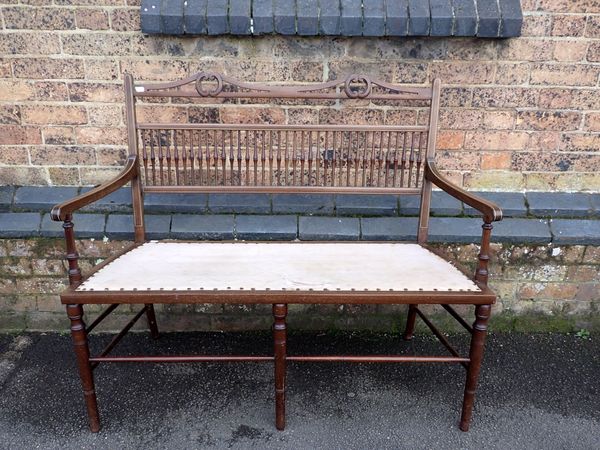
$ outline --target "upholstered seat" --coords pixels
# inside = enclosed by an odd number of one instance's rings
[[[176,242],[149,242],[133,249],[106,265],[78,287],[78,291],[161,290],[238,290],[365,291],[480,291],[477,285],[451,264],[418,244],[398,243],[220,243]]]

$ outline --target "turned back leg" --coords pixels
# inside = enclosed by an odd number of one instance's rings
[[[286,328],[287,304],[273,304],[273,311],[274,320],[273,331],[274,342],[275,368],[276,427],[279,431],[285,429],[285,401],[286,379],[286,347],[287,333]]]

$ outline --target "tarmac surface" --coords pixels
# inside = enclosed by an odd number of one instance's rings
[[[585,339],[570,335],[548,334],[496,334],[489,337],[471,429],[467,434],[457,429],[464,383],[464,369],[459,365],[413,364],[288,363],[287,428],[282,432],[275,430],[273,372],[271,363],[123,364],[106,364],[96,369],[96,383],[102,426],[100,433],[89,432],[69,335],[55,334],[0,335],[0,448],[5,449],[138,449],[248,448],[267,449],[447,449],[600,449],[600,348],[598,338]],[[184,353],[219,354],[226,352],[268,354],[272,346],[269,333],[167,333],[155,342],[145,333],[127,335],[114,354]],[[418,335],[409,343],[394,335],[337,332],[333,333],[289,333],[288,354],[378,353],[383,354],[444,354],[443,348],[430,336]],[[98,351],[111,337],[102,334],[93,340],[93,350]],[[464,350],[467,343],[466,335],[450,336]]]

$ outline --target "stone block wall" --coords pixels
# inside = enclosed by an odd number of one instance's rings
[[[140,32],[140,0],[56,0],[50,1],[2,0],[0,8],[0,185],[91,185],[111,177],[122,163],[125,155],[122,73],[127,70],[142,80],[172,80],[200,70],[217,70],[247,81],[279,81],[297,83],[338,78],[352,72],[366,72],[389,81],[426,85],[437,76],[444,82],[439,139],[439,165],[460,185],[483,190],[542,190],[600,191],[600,6],[596,0],[523,0],[523,37],[508,39],[440,38],[300,37],[273,35],[249,37],[215,36],[189,37],[146,36]],[[266,103],[254,105],[240,103],[197,106],[170,105],[164,112],[171,120],[220,121],[329,122],[341,118],[334,104],[311,107],[284,105],[282,110]],[[353,112],[342,115],[349,122],[392,122],[401,117],[404,122],[422,123],[427,118],[419,111],[358,102]]]
[[[599,293],[600,289],[600,247],[596,245],[579,245],[569,246],[492,244],[491,285],[500,298],[493,311],[493,327],[497,329],[526,331],[545,330],[570,331],[583,327],[600,331]],[[0,330],[67,330],[68,324],[64,308],[60,303],[58,295],[66,285],[63,239],[0,239]],[[272,319],[268,305],[201,305],[157,305],[158,320],[162,330],[233,330],[268,329]],[[298,329],[372,329],[397,332],[403,326],[406,306],[295,305],[290,307],[289,326]],[[113,241],[106,239],[86,239],[78,241],[83,274],[97,263],[128,245],[130,241]],[[433,244],[463,267],[473,270],[479,246],[473,244]],[[105,330],[116,330],[122,327],[136,307],[122,306],[106,321]],[[440,320],[447,319],[446,313],[438,307],[424,307]],[[91,305],[86,307],[90,318],[102,310],[102,305]],[[470,322],[472,315],[470,307],[460,308]],[[137,328],[144,328],[143,320]]]

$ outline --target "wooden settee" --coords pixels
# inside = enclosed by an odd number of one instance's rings
[[[62,221],[66,238],[69,286],[60,297],[66,306],[91,430],[95,432],[101,429],[92,371],[98,364],[109,362],[156,362],[265,361],[274,363],[276,427],[281,430],[285,425],[286,361],[399,362],[461,363],[467,372],[460,428],[466,432],[469,427],[490,311],[496,297],[487,285],[490,235],[493,221],[502,219],[499,207],[452,184],[440,174],[434,163],[441,81],[435,80],[429,88],[393,85],[358,74],[321,84],[286,86],[239,82],[222,74],[203,72],[173,83],[135,84],[131,75],[125,74],[126,112],[129,156],[122,172],[114,179],[53,208],[52,220]],[[421,196],[417,242],[316,242],[216,242],[146,241],[144,222],[144,193],[316,193],[339,194],[417,194]],[[287,304],[408,304],[405,339],[411,339],[417,315],[449,350],[450,356],[327,356],[287,355],[286,350],[286,326]],[[158,338],[158,329],[153,305],[157,303],[272,304],[274,348],[273,355],[257,356],[206,355],[110,356],[110,351],[142,315],[146,315],[151,335]],[[173,103],[236,103],[266,101],[276,104],[332,105],[351,109],[354,102],[381,102],[387,105],[415,105],[427,112],[428,125],[380,124],[371,125],[325,124],[253,124],[140,122],[135,118],[141,100],[146,108],[163,109],[164,102],[145,102],[153,98],[170,98]],[[108,258],[83,278],[79,266],[72,213],[130,183],[132,196],[135,243],[121,254]],[[433,185],[482,213],[483,221],[481,248],[474,276],[464,273],[426,246],[431,193]],[[89,355],[88,334],[120,304],[140,304],[140,311],[98,356]],[[419,309],[420,304],[440,304],[472,335],[469,354],[462,357]],[[87,326],[82,318],[85,304],[108,304],[108,308]],[[472,326],[459,316],[451,305],[475,305],[475,320]]]

